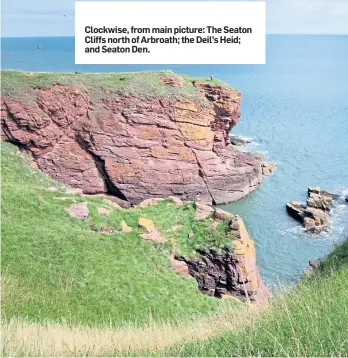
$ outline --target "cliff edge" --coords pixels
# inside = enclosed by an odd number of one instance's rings
[[[173,195],[187,200],[197,199],[219,204],[236,201],[257,188],[262,179],[261,165],[263,158],[258,154],[241,152],[229,145],[229,132],[239,120],[241,93],[221,83],[208,83],[167,72],[153,72],[133,74],[86,74],[30,73],[14,71],[2,71],[2,108],[1,112],[2,138],[23,147],[32,153],[38,166],[53,179],[83,189],[84,193],[100,193],[107,192],[133,204],[152,197],[167,197]]]
[[[229,238],[232,248],[227,245],[220,245],[220,248],[204,249],[198,249],[195,259],[177,255],[176,260],[186,263],[189,274],[197,280],[199,290],[203,293],[220,298],[226,298],[233,297],[238,299],[243,302],[249,302],[261,303],[269,300],[272,296],[272,294],[263,282],[256,263],[256,253],[254,242],[250,237],[245,227],[243,220],[238,216],[216,208],[213,214],[215,224],[222,220],[227,224],[226,238]]]

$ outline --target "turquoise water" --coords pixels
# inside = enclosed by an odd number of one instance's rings
[[[327,190],[343,195],[348,193],[348,36],[269,36],[267,42],[267,65],[227,65],[175,65],[151,66],[140,65],[104,66],[74,64],[74,38],[60,38],[2,39],[2,67],[8,69],[18,69],[32,71],[91,71],[96,72],[171,69],[175,72],[207,77],[212,71],[219,78],[242,91],[243,95],[241,122],[232,130],[235,134],[251,138],[254,142],[244,149],[264,153],[267,159],[277,163],[278,169],[274,175],[265,179],[260,189],[239,201],[223,207],[228,210],[242,216],[252,237],[256,241],[258,264],[265,282],[273,287],[278,283],[295,282],[310,259],[321,257],[330,251],[334,244],[348,236],[348,206],[341,201],[334,210],[332,218],[332,232],[318,236],[306,236],[299,224],[290,218],[285,211],[285,202],[293,200],[305,200],[307,186],[318,185]]]

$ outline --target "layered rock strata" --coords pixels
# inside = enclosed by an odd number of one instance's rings
[[[38,166],[53,179],[82,189],[84,193],[107,193],[134,204],[151,197],[167,197],[173,195],[186,200],[199,199],[218,204],[238,200],[257,188],[262,179],[262,155],[241,152],[229,146],[229,131],[240,120],[240,93],[230,88],[197,82],[191,84],[204,95],[205,101],[188,97],[169,98],[139,97],[119,92],[110,92],[98,101],[92,101],[88,90],[80,91],[66,85],[53,85],[50,89],[35,88],[36,97],[33,102],[27,103],[9,98],[3,98],[1,115],[2,129],[2,138],[21,146],[32,153]],[[162,80],[162,87],[169,81]]]
[[[220,298],[226,295],[230,295],[244,302],[253,302],[260,303],[268,300],[272,296],[270,292],[263,282],[256,264],[256,253],[254,243],[250,238],[243,222],[241,218],[219,209],[213,214],[216,220],[229,220],[229,231],[227,235],[230,237],[233,244],[233,249],[224,248],[221,253],[211,250],[197,250],[197,257],[193,259],[177,256],[177,260],[185,262],[188,266],[189,274],[197,280],[199,290],[203,293]]]

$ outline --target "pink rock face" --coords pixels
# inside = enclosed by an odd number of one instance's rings
[[[82,93],[69,87],[56,85],[48,90],[38,89],[35,104],[27,105],[6,99],[2,100],[2,138],[22,146],[31,151],[37,163],[42,170],[54,179],[83,189],[84,193],[99,193],[108,192],[130,202],[136,204],[147,198],[175,196],[187,200],[197,199],[218,204],[230,202],[241,198],[257,188],[262,179],[261,166],[263,159],[261,155],[240,152],[230,147],[228,134],[240,117],[240,95],[237,91],[220,86],[193,82],[197,89],[203,93],[207,99],[205,103],[187,98],[139,98],[130,95],[115,93],[97,103],[92,103],[87,91]]]
[[[226,247],[220,252],[212,249],[208,250],[197,250],[197,256],[194,258],[189,258],[182,256],[176,256],[175,259],[187,263],[189,274],[196,279],[199,289],[202,293],[221,298],[225,295],[230,295],[244,302],[262,303],[267,301],[272,297],[272,293],[268,289],[263,282],[256,264],[256,254],[254,242],[250,237],[241,218],[228,213],[224,214],[222,211],[215,213],[215,218],[223,216],[225,221],[227,214],[229,218],[229,231],[226,235],[231,238],[231,242],[234,246],[233,250]]]

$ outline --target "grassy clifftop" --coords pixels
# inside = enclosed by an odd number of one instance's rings
[[[210,231],[211,219],[196,221],[193,205],[189,203],[181,206],[172,205],[169,199],[149,207],[121,210],[113,207],[111,203],[100,197],[89,197],[66,193],[63,186],[50,180],[41,172],[28,164],[25,155],[20,153],[14,145],[1,142],[2,192],[2,279],[4,287],[2,311],[6,319],[19,317],[36,322],[61,322],[65,320],[71,324],[83,324],[91,326],[121,326],[125,324],[140,325],[153,321],[173,321],[219,311],[221,304],[219,300],[200,294],[195,279],[187,279],[175,273],[171,267],[170,258],[172,248],[169,240],[164,244],[142,241],[139,236],[138,219],[142,217],[153,220],[157,229],[168,239],[175,237],[178,254],[195,255],[195,248],[217,246],[226,242],[224,222]],[[69,216],[65,209],[70,204],[88,202],[89,218],[81,221]],[[122,220],[131,228],[133,232],[121,232]],[[103,208],[110,211],[109,215],[99,214],[98,209]]]
[[[46,89],[50,88],[54,85],[70,85],[78,91],[89,91],[94,101],[107,96],[107,91],[113,91],[136,96],[142,98],[156,97],[161,98],[166,97],[173,98],[183,96],[202,101],[206,100],[204,96],[198,89],[193,86],[192,81],[197,80],[204,83],[207,82],[228,87],[230,87],[221,81],[215,79],[211,82],[208,78],[196,78],[184,75],[178,75],[169,70],[165,71],[137,72],[115,73],[79,73],[39,72],[26,72],[10,70],[1,70],[2,88],[2,96],[13,99],[26,100],[30,100],[34,95],[35,88],[41,88]],[[174,87],[161,83],[162,77],[170,77],[181,82],[184,87]]]

